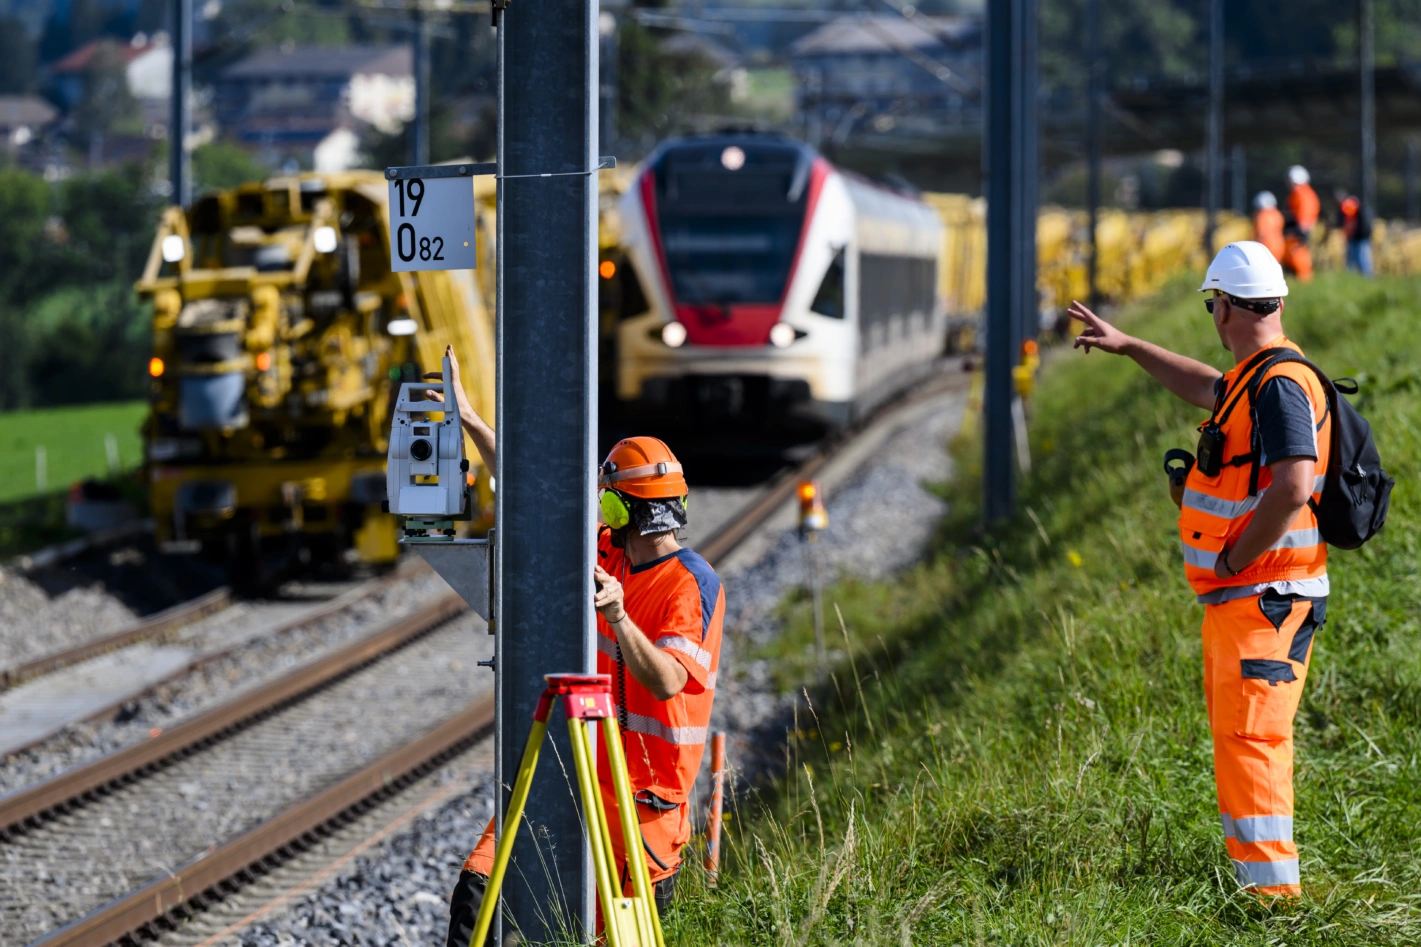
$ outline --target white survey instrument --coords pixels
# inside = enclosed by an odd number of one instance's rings
[[[472,504],[466,475],[469,469],[457,402],[462,395],[451,382],[450,358],[443,358],[441,382],[403,382],[392,416],[386,477],[388,512],[405,517],[406,538],[434,542],[453,538],[453,521],[470,518]],[[422,393],[427,390],[442,392],[445,401],[411,400],[412,392]],[[428,415],[442,412],[443,421],[431,421]]]

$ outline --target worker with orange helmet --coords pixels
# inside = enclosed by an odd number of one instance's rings
[[[1254,199],[1254,217],[1255,239],[1266,247],[1281,264],[1285,254],[1284,219],[1282,212],[1278,210],[1277,201],[1273,193],[1265,190],[1258,193]]]
[[[1372,233],[1371,216],[1365,210],[1357,197],[1352,195],[1344,195],[1340,202],[1340,209],[1342,217],[1342,228],[1346,237],[1346,260],[1347,268],[1368,276],[1374,275],[1371,242]]]
[[[677,541],[687,522],[687,488],[682,466],[666,444],[654,437],[630,437],[615,444],[598,470],[602,524],[598,530],[594,606],[597,611],[597,672],[612,677],[614,707],[622,733],[628,771],[643,842],[643,851],[659,910],[669,905],[692,824],[689,796],[702,762],[718,673],[725,597],[719,578],[705,559]],[[468,947],[496,850],[492,819],[466,862],[452,897],[448,947]],[[629,896],[630,879],[605,745],[599,743],[597,770],[613,843],[614,863]],[[493,431],[468,408],[463,421],[491,466],[495,447]],[[451,352],[451,374],[458,374]]]
[[[1321,209],[1320,199],[1311,185],[1309,172],[1302,165],[1293,165],[1288,172],[1290,187],[1287,202],[1292,221],[1285,238],[1285,252],[1281,262],[1303,282],[1310,282],[1313,270],[1309,245],[1310,238],[1319,218]]]

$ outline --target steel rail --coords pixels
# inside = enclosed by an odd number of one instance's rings
[[[129,627],[64,650],[47,654],[24,663],[0,670],[0,691],[7,690],[27,680],[53,672],[83,661],[139,642],[163,637],[202,618],[227,608],[232,602],[231,590],[224,585],[197,598],[162,611]]]
[[[318,660],[294,670],[252,693],[241,695],[149,739],[0,798],[0,839],[23,833],[25,825],[71,809],[107,789],[131,782],[176,760],[199,751],[309,695],[432,630],[439,623],[464,611],[467,606],[451,591],[415,613],[393,621],[379,631],[347,644]]]

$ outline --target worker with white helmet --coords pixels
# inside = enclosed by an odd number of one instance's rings
[[[1269,191],[1258,192],[1254,199],[1254,219],[1255,239],[1266,247],[1280,263],[1284,258],[1286,246],[1285,235],[1285,223],[1283,215],[1278,209],[1276,197]]]
[[[1074,346],[1129,356],[1177,397],[1213,414],[1202,427],[1197,460],[1182,452],[1188,473],[1177,498],[1181,505],[1179,525],[1186,577],[1206,611],[1202,628],[1206,706],[1213,739],[1216,783],[1223,834],[1240,885],[1265,898],[1300,895],[1299,853],[1293,837],[1293,721],[1307,674],[1314,632],[1324,622],[1328,592],[1327,554],[1310,501],[1316,501],[1327,470],[1331,423],[1323,387],[1314,371],[1294,361],[1274,362],[1269,356],[1299,347],[1284,335],[1281,319],[1288,288],[1278,261],[1260,242],[1242,241],[1226,245],[1211,263],[1200,291],[1212,294],[1204,303],[1235,365],[1225,372],[1122,332],[1076,302],[1069,311],[1087,324]]]
[[[1290,188],[1286,201],[1292,224],[1286,230],[1287,244],[1282,261],[1285,267],[1295,273],[1302,282],[1311,281],[1313,267],[1308,244],[1318,221],[1321,209],[1320,199],[1311,185],[1309,172],[1300,165],[1293,165],[1288,172]]]

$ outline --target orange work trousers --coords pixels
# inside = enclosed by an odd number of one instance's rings
[[[1263,895],[1297,896],[1301,893],[1298,853],[1293,834],[1293,724],[1306,677],[1314,633],[1325,619],[1326,599],[1281,594],[1271,589],[1261,594],[1206,606],[1203,625],[1204,687],[1213,742],[1217,794],[1225,841],[1239,884]]]
[[[688,802],[673,805],[639,792],[636,806],[644,846],[643,851],[652,885],[676,874],[682,860],[681,851],[689,840],[691,832]],[[620,819],[612,786],[599,782],[611,837],[615,867],[622,884],[624,896],[631,896],[632,892]],[[492,870],[495,852],[494,820],[492,819],[462,868],[488,877]],[[519,830],[526,832],[526,825]]]
[[[1291,235],[1286,238],[1284,252],[1280,262],[1287,269],[1291,270],[1302,284],[1310,282],[1313,276],[1313,266],[1309,247],[1305,241]]]

